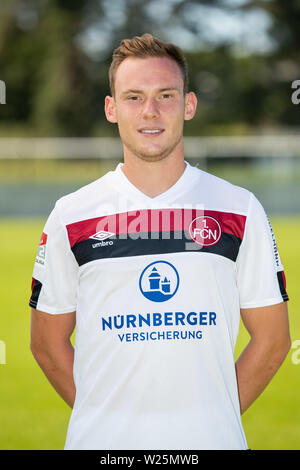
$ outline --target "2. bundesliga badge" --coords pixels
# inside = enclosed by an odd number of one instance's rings
[[[40,240],[37,254],[36,259],[36,263],[42,266],[45,264],[46,252],[47,234],[43,232]]]
[[[211,216],[199,216],[192,221],[189,227],[189,234],[192,240],[199,245],[204,246],[211,246],[215,244],[220,240],[222,231],[219,222]]]

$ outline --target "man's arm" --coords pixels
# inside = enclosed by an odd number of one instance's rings
[[[54,388],[70,407],[73,407],[75,396],[75,386],[73,376],[74,350],[71,343],[70,338],[75,327],[76,320],[76,316],[75,312],[64,314],[53,315],[31,308],[31,350],[35,359]]]
[[[287,302],[283,302],[275,305],[257,308],[241,309],[241,316],[244,324],[250,335],[250,341],[236,362],[236,370],[239,394],[241,414],[249,407],[262,392],[280,367],[290,348],[291,343],[289,329]]]

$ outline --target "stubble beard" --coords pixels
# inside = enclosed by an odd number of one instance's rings
[[[130,152],[138,158],[144,161],[149,162],[155,162],[160,161],[169,156],[179,144],[182,138],[182,135],[179,135],[176,140],[172,144],[167,147],[156,152],[147,151],[147,150],[140,149],[136,146],[133,145],[129,142],[124,141],[126,140],[122,140],[123,144],[123,146],[127,148]]]

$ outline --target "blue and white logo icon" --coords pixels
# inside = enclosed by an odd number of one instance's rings
[[[140,277],[139,284],[140,289],[143,295],[148,299],[155,302],[163,302],[168,300],[174,296],[178,289],[179,283],[179,276],[176,268],[171,263],[164,261],[158,261],[150,264],[144,269]]]

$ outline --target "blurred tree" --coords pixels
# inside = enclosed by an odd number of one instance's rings
[[[267,11],[272,18],[272,22],[270,25],[269,32],[274,40],[276,47],[276,54],[284,58],[289,57],[299,60],[300,56],[299,44],[300,40],[300,4],[299,0],[274,0],[270,1],[266,0],[249,0],[241,7],[245,10],[250,10],[254,8],[258,8]]]
[[[264,96],[263,111],[266,116],[270,116],[274,122],[279,122],[284,125],[299,126],[299,109],[291,103],[291,82],[300,78],[300,0],[274,0],[270,1],[264,0],[250,0],[242,7],[247,10],[258,8],[268,12],[272,20],[268,32],[274,43],[274,49],[271,55],[265,58],[265,66],[268,70],[268,87]]]
[[[85,135],[89,133],[94,119],[92,102],[93,86],[87,71],[90,60],[76,43],[76,35],[93,21],[93,14],[101,16],[101,2],[94,0],[83,1],[75,0],[10,0],[5,6],[1,6],[0,29],[0,67],[3,79],[7,84],[7,105],[3,110],[2,118],[9,124],[24,122],[35,129],[37,134],[48,135]]]

